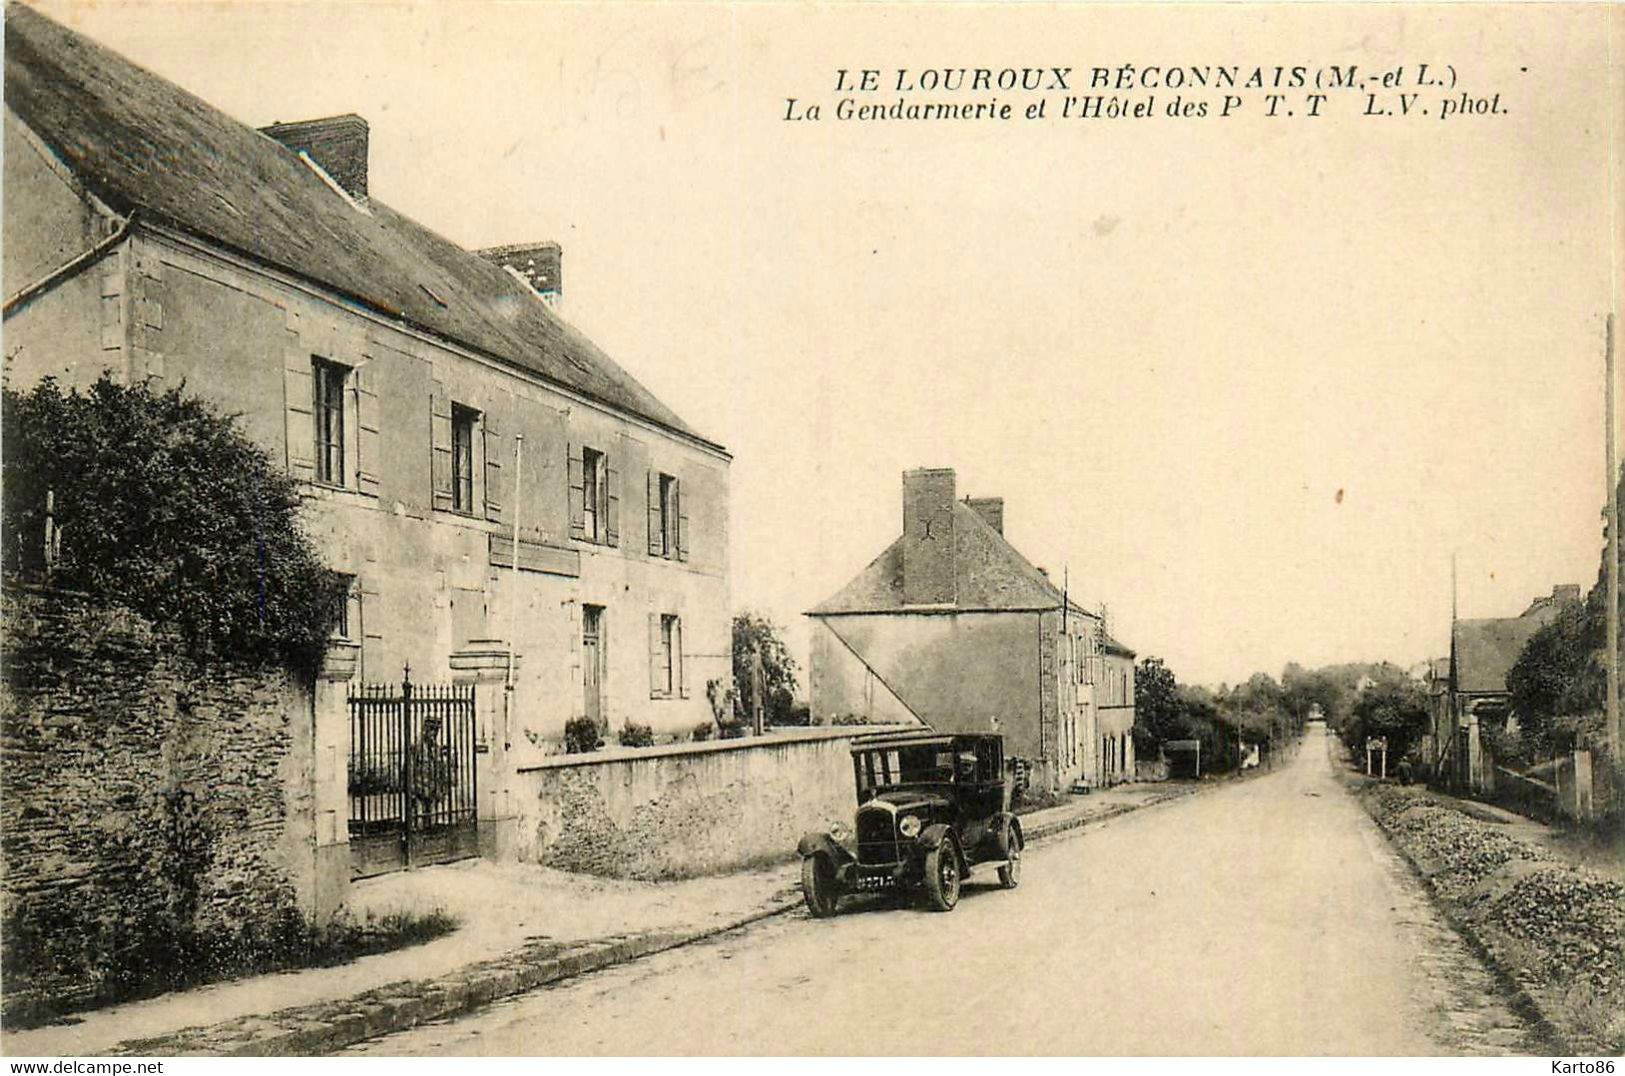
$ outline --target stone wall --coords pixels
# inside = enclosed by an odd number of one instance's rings
[[[100,977],[119,974],[119,961],[141,961],[141,946],[188,931],[207,938],[245,938],[285,921],[289,911],[311,912],[315,880],[310,692],[286,672],[252,670],[195,660],[174,638],[128,610],[103,607],[80,595],[8,586],[3,596],[3,685],[0,690],[0,882],[3,888],[8,1010],[20,975],[30,988],[58,995],[101,990]]]
[[[585,755],[560,756],[518,771],[515,796],[518,806],[517,856],[522,860],[570,871],[625,878],[654,879],[689,877],[791,859],[800,836],[839,820],[850,828],[856,805],[849,742],[853,734],[875,729],[855,727],[775,733],[759,738],[641,749],[617,748]]]

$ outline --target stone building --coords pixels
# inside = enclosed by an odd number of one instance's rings
[[[809,667],[810,703],[815,723],[858,718],[876,722],[914,720],[944,731],[1001,731],[1008,756],[1028,761],[1041,788],[1060,790],[1080,779],[1099,785],[1133,776],[1133,652],[1109,636],[1101,617],[1075,602],[1005,540],[1002,498],[957,498],[953,469],[916,469],[903,474],[902,535],[840,591],[806,613],[814,621]]]
[[[1518,617],[1465,619],[1453,621],[1447,677],[1443,692],[1444,704],[1434,709],[1433,767],[1438,777],[1453,786],[1481,790],[1493,783],[1493,760],[1485,758],[1480,735],[1481,723],[1494,722],[1502,727],[1514,718],[1507,676],[1530,639],[1543,626],[1551,622],[1566,605],[1581,601],[1579,585],[1555,585],[1551,595],[1536,598]]]
[[[179,385],[241,416],[242,428],[304,483],[310,527],[332,568],[351,577],[351,599],[318,696],[316,750],[327,770],[325,841],[343,843],[346,681],[399,681],[407,664],[415,681],[475,680],[479,688],[482,821],[501,831],[505,772],[557,750],[568,720],[589,717],[607,737],[629,720],[673,734],[710,719],[706,681],[729,676],[729,453],[685,422],[558,314],[561,251],[548,242],[467,251],[370,196],[367,121],[355,115],[253,129],[122,57],[19,4],[6,8],[4,154],[5,381],[23,389],[45,377],[84,386],[106,371],[121,381]]]

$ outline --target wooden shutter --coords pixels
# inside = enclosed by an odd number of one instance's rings
[[[615,468],[610,457],[606,454],[604,458],[605,498],[604,507],[605,529],[605,540],[607,545],[614,547],[619,546],[619,473]]]
[[[663,697],[665,685],[661,677],[662,652],[661,643],[661,619],[659,613],[651,613],[648,618],[649,630],[649,677],[651,698]]]
[[[313,480],[315,476],[314,441],[314,382],[311,356],[290,345],[285,356],[285,402],[288,467],[291,476],[298,480]]]
[[[582,458],[575,446],[567,444],[567,474],[570,534],[574,539],[585,539],[585,482]]]
[[[688,518],[681,494],[681,482],[673,478],[671,499],[673,506],[676,554],[677,559],[686,562],[689,558],[689,533]]]
[[[660,556],[662,552],[662,517],[659,500],[659,473],[652,469],[647,472],[647,518],[648,522],[647,541],[648,553],[652,556]]]
[[[486,518],[496,522],[502,522],[504,518],[504,504],[508,498],[503,462],[504,456],[503,441],[496,416],[488,411],[481,418],[484,454],[484,503]]]
[[[375,495],[379,492],[381,464],[380,406],[377,394],[377,378],[369,362],[356,367],[353,372],[357,435],[356,448],[356,463],[357,489],[362,492]]]
[[[673,620],[672,660],[673,664],[673,678],[676,684],[679,697],[685,699],[689,697],[688,685],[686,679],[686,663],[683,656],[682,633],[682,623],[680,617]]]
[[[358,592],[359,626],[357,640],[360,645],[357,674],[359,679],[366,680],[369,653],[376,660],[382,652],[384,618],[378,586],[375,579],[366,575],[359,575],[356,582]]]
[[[452,479],[452,417],[450,401],[442,384],[434,381],[431,387],[430,403],[431,465],[432,502],[435,509],[451,510],[453,506]]]

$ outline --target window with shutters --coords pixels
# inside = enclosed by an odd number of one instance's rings
[[[576,539],[602,545],[615,546],[619,545],[618,475],[607,453],[585,446],[578,449],[570,448],[568,472],[571,534]]]
[[[479,413],[473,409],[454,404],[452,408],[452,453],[451,457],[452,507],[454,511],[469,513],[474,511],[474,446]]]
[[[650,556],[673,560],[688,560],[687,515],[684,506],[680,480],[676,476],[650,470],[648,485],[648,551]]]
[[[593,542],[602,542],[604,516],[606,511],[601,499],[607,488],[604,479],[605,456],[592,448],[583,448],[583,477],[584,485],[583,508],[583,528],[586,539]]]
[[[345,442],[345,399],[349,368],[320,358],[312,358],[315,476],[318,481],[342,487],[346,480]]]
[[[676,524],[677,520],[678,480],[671,475],[660,474],[658,478],[658,509],[660,524],[660,556],[669,559],[676,555],[677,544]]]
[[[652,638],[651,655],[651,698],[670,698],[687,697],[686,684],[684,677],[680,617],[672,614],[664,614],[651,618]]]

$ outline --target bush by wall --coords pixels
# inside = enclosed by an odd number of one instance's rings
[[[649,747],[654,745],[654,736],[652,727],[646,724],[633,722],[629,718],[618,734],[619,743],[623,746],[632,747]]]
[[[49,378],[27,393],[4,391],[1,421],[3,481],[3,568],[18,577],[50,582],[126,605],[154,622],[169,626],[199,655],[217,654],[242,664],[279,665],[308,672],[316,669],[341,610],[345,584],[322,564],[299,519],[300,495],[296,482],[238,429],[236,421],[177,388],[155,391],[146,385],[120,386],[105,375],[85,392],[65,391]]]
[[[585,753],[597,750],[603,744],[597,725],[589,718],[583,716],[569,719],[565,727],[565,740],[567,753]]]

